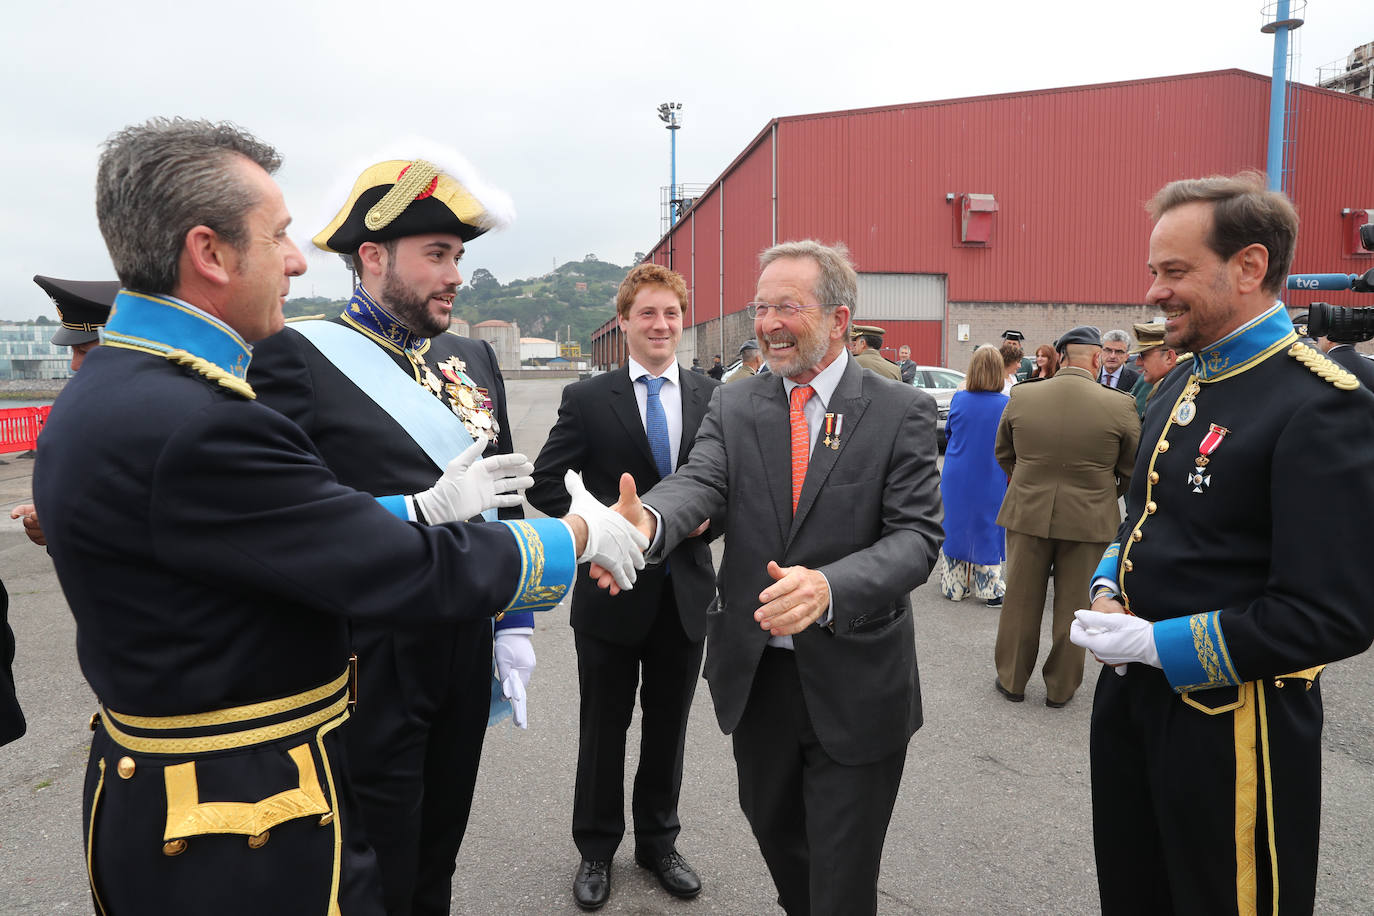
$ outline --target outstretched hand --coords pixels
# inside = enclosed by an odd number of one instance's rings
[[[782,568],[774,561],[769,561],[766,572],[776,581],[758,595],[762,606],[755,611],[754,617],[761,627],[773,636],[794,635],[809,626],[822,616],[830,606],[830,594],[827,580],[820,572],[801,566]]]
[[[649,544],[649,539],[622,515],[601,503],[586,490],[580,474],[569,468],[563,481],[570,498],[569,518],[579,518],[586,526],[585,542],[578,545],[575,531],[575,544],[579,549],[578,562],[589,562],[600,587],[610,588],[613,594],[632,588],[639,570],[645,567],[644,553]],[[627,489],[635,502],[633,477],[625,473],[620,484],[621,502],[625,502]]]
[[[646,544],[651,543],[656,529],[656,523],[653,515],[644,509],[637,493],[633,476],[627,472],[622,474],[619,483],[619,498],[610,508],[620,515],[633,526],[646,538]],[[593,562],[590,566],[589,573],[601,588],[608,589],[612,595],[618,594],[620,590],[612,573],[600,564]]]

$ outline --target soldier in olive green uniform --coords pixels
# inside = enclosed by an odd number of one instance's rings
[[[1086,603],[1091,572],[1121,520],[1116,498],[1125,492],[1131,476],[1140,428],[1132,400],[1122,391],[1102,387],[1095,381],[1100,359],[1100,340],[1094,328],[1078,327],[1062,336],[1056,346],[1065,360],[1056,376],[1015,385],[996,434],[995,460],[1011,478],[996,522],[1007,529],[1007,587],[995,647],[996,687],[1008,700],[1020,701],[1037,659],[1047,582],[1052,572],[1055,583],[1051,646],[1043,667],[1047,706],[1065,706],[1082,681],[1084,653],[1068,641],[1074,611]]]
[[[880,376],[901,382],[901,373],[896,365],[882,356],[880,351],[885,330],[877,326],[852,324],[850,349],[852,354],[861,367],[872,370]]]

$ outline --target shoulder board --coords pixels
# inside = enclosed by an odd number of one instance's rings
[[[1288,350],[1288,354],[1307,367],[1310,371],[1337,388],[1343,390],[1356,390],[1362,385],[1356,376],[1332,360],[1327,355],[1312,347],[1298,341]]]
[[[1013,388],[1022,385],[1038,382],[1047,381],[1046,377],[1040,376],[1030,377],[1014,383]]]
[[[1113,392],[1127,397],[1134,401],[1134,395],[1130,389],[1118,388],[1107,388],[1107,386],[1101,385],[1098,387],[1102,387]]]
[[[319,313],[321,314],[298,316],[286,319],[286,323],[288,324],[300,321],[313,320],[320,320],[325,319],[329,316],[323,313]]]
[[[167,359],[186,368],[190,371],[198,374],[231,392],[249,400],[256,399],[256,394],[248,382],[233,375],[211,362],[181,349],[173,349],[161,354]]]

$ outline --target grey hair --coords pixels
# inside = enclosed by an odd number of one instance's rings
[[[775,261],[784,258],[811,259],[820,266],[820,274],[814,292],[820,302],[832,307],[840,305],[848,306],[852,318],[857,306],[857,273],[851,261],[847,247],[840,241],[829,247],[817,241],[809,239],[780,243],[764,250],[759,256],[760,268],[765,268]]]
[[[188,231],[204,224],[240,251],[247,243],[244,216],[260,202],[257,195],[235,172],[240,156],[273,174],[282,164],[277,151],[232,123],[156,117],[142,124],[128,126],[109,138],[100,157],[96,185],[96,209],[98,224],[123,287],[155,294],[171,293],[178,285],[180,257]]]
[[[1106,332],[1101,335],[1102,342],[1113,341],[1125,344],[1129,347],[1131,339],[1125,330],[1115,329]]]

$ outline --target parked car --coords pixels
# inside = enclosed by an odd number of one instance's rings
[[[954,394],[964,382],[965,373],[944,367],[918,365],[916,372],[911,384],[928,392],[935,399],[937,406],[937,441],[939,449],[943,451],[946,446],[946,427],[950,403]]]

